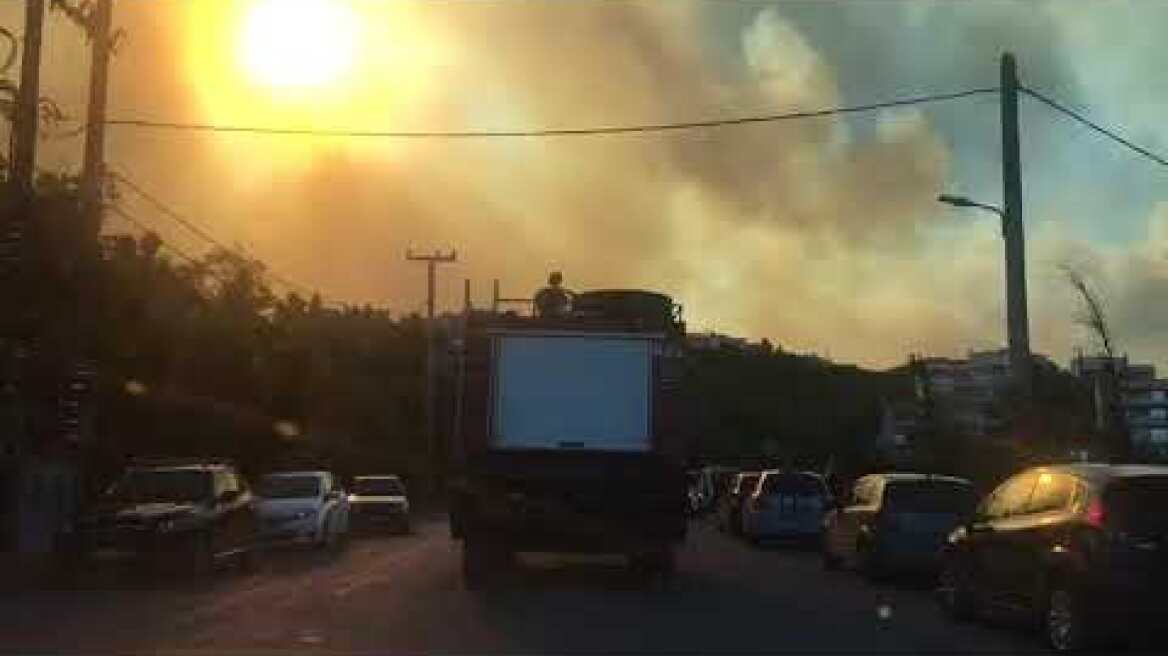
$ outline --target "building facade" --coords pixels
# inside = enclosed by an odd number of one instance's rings
[[[1137,455],[1163,457],[1168,456],[1168,379],[1157,378],[1155,365],[1130,362],[1127,357],[1086,356],[1079,354],[1072,361],[1071,370],[1074,375],[1091,383],[1095,390],[1097,429],[1106,429],[1105,419],[1109,414],[1103,410],[1106,396],[1103,388],[1111,378],[1118,387],[1119,411],[1125,421],[1133,447]]]
[[[981,437],[997,433],[1006,427],[1006,418],[1002,405],[1010,380],[1009,353],[1007,349],[971,351],[965,359],[930,357],[914,357],[910,363],[914,372],[918,401],[932,406],[931,411],[935,421],[941,415],[952,430],[959,434],[972,437]]]

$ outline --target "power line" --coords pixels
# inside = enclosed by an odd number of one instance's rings
[[[164,239],[154,230],[143,222],[116,205],[109,204],[104,208],[112,211],[121,218],[144,231],[155,235],[163,248],[179,257],[188,263],[194,265],[199,263],[198,259]],[[322,297],[322,304],[326,307],[343,307],[343,305]],[[222,282],[229,282],[226,278],[219,277]]]
[[[586,136],[673,131],[772,122],[865,112],[881,109],[953,100],[970,96],[998,92],[997,86],[949,93],[910,97],[882,102],[778,114],[758,115],[698,121],[631,125],[617,125],[575,128],[554,128],[519,130],[394,131],[370,131],[335,129],[295,128],[161,121],[145,119],[108,119],[106,125],[116,126],[208,132],[365,138],[426,138],[449,139],[472,138],[552,137]]]
[[[1168,159],[1161,156],[1121,136],[1114,131],[1104,127],[1092,121],[1081,114],[1030,88],[1022,87],[1021,90],[1037,100],[1062,113],[1074,119],[1101,134],[1137,153],[1161,165],[1168,166]]]
[[[108,204],[104,207],[145,232],[151,233],[156,235],[163,247],[190,263],[197,264],[197,259],[162,239],[157,233],[143,222],[128,213],[117,205]]]
[[[120,181],[160,211],[203,239],[220,248],[236,254],[246,260],[256,261],[263,264],[268,275],[271,279],[285,286],[310,296],[317,293],[311,289],[275,272],[270,266],[248,252],[238,247],[228,245],[218,239],[207,230],[183,215],[127,177],[123,172],[111,171],[110,175]]]

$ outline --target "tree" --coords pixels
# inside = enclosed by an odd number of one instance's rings
[[[1125,415],[1122,406],[1122,395],[1125,384],[1125,368],[1116,366],[1117,360],[1113,334],[1101,300],[1082,273],[1070,264],[1063,264],[1061,268],[1067,280],[1080,298],[1081,308],[1076,317],[1076,322],[1085,327],[1096,343],[1100,353],[1104,356],[1104,368],[1102,374],[1093,377],[1095,402],[1096,426],[1101,434],[1104,450],[1110,459],[1121,461],[1130,460],[1133,449]]]

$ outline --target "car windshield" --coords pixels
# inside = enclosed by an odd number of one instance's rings
[[[108,489],[106,495],[113,499],[138,503],[155,502],[172,502],[179,503],[205,500],[211,495],[211,475],[209,471],[180,469],[172,470],[160,469],[158,470],[133,470],[128,472],[116,483]]]
[[[746,475],[741,478],[737,492],[739,494],[745,495],[752,494],[757,486],[758,481],[760,477],[759,475]]]
[[[802,474],[782,474],[768,476],[763,484],[762,495],[785,495],[806,497],[811,496],[822,496],[826,495],[826,489],[822,481],[816,477]]]
[[[403,496],[406,492],[400,480],[393,478],[358,478],[354,480],[352,488],[354,493],[358,495],[377,496]]]
[[[257,492],[260,496],[267,498],[308,498],[320,496],[320,479],[316,476],[298,476],[278,475],[265,477],[260,483]]]
[[[905,481],[893,481],[885,484],[883,505],[887,508],[895,511],[929,513],[949,513],[963,515],[971,512],[978,501],[971,485],[948,482],[932,481],[909,482]]]

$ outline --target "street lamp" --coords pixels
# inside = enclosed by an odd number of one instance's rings
[[[957,207],[970,207],[977,208],[997,214],[1002,219],[1002,232],[1004,238],[1006,235],[1006,217],[1004,211],[1000,208],[996,206],[977,202],[966,197],[948,194],[942,194],[938,196],[938,201],[950,205]]]

